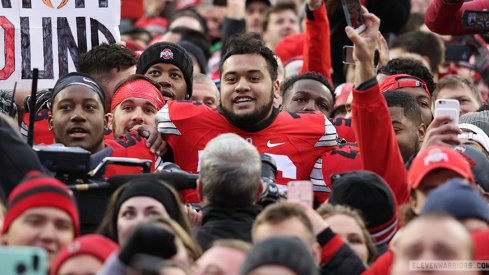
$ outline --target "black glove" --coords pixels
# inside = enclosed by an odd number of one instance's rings
[[[50,90],[42,90],[37,92],[35,107],[35,108],[34,112],[38,113],[39,112],[43,109],[51,109],[51,101],[52,91]],[[24,112],[29,114],[30,110],[31,112],[29,103],[30,99],[30,95],[24,99]]]
[[[166,259],[170,258],[177,253],[177,248],[175,242],[175,235],[164,228],[151,224],[141,224],[135,230],[127,242],[122,248],[119,253],[119,258],[124,264],[129,265],[136,254],[145,254]]]

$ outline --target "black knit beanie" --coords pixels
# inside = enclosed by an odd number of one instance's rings
[[[345,173],[340,176],[332,185],[332,192],[328,201],[331,205],[345,205],[360,211],[368,229],[376,244],[381,244],[387,242],[391,239],[397,228],[396,204],[395,199],[390,189],[382,178],[376,174],[370,171],[363,171],[359,170]]]
[[[193,67],[192,59],[189,53],[181,46],[177,44],[169,42],[160,42],[152,45],[145,49],[139,58],[137,65],[136,73],[139,74],[144,75],[152,65],[160,63],[168,63],[177,66],[183,73],[187,88],[187,93],[190,97],[192,95]]]
[[[116,211],[112,221],[114,228],[117,228],[117,217],[121,207],[124,202],[132,197],[141,196],[153,198],[162,204],[170,217],[172,219],[176,221],[180,220],[180,212],[179,210],[180,206],[178,202],[167,186],[156,180],[148,179],[135,179],[137,180],[130,181],[124,191],[120,195],[116,202],[114,207]]]
[[[202,74],[207,74],[207,69],[208,63],[202,50],[197,46],[191,42],[183,40],[177,43],[184,48],[189,54],[195,58],[199,66],[200,70]]]

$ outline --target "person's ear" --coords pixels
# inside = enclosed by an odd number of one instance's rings
[[[52,115],[49,115],[48,118],[48,127],[49,131],[51,131],[52,132],[54,128],[54,124]]]
[[[421,193],[415,190],[411,192],[415,192],[414,196],[411,196],[409,203],[411,209],[415,214],[419,216],[421,212],[421,204],[422,204],[419,197],[420,197],[419,193]]]
[[[197,187],[197,193],[198,199],[199,201],[203,201],[204,198],[203,193],[203,189],[202,182],[199,177],[196,181]]]
[[[426,133],[426,126],[423,124],[425,123],[421,123],[417,128],[418,134],[418,138],[419,144],[421,144],[425,141],[424,140]]]
[[[113,131],[113,114],[111,113],[107,113],[106,115],[105,113],[104,120],[104,128],[109,129],[112,131]]]
[[[279,99],[280,97],[280,82],[279,80],[275,80],[273,83],[273,89],[274,97],[275,99]]]
[[[255,203],[259,203],[261,201],[265,183],[260,178],[260,182],[259,183],[257,192],[256,197]]]

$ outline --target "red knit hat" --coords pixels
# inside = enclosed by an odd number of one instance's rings
[[[408,173],[408,185],[410,190],[417,189],[425,176],[432,171],[436,169],[442,169],[440,168],[451,170],[459,174],[463,178],[467,179],[474,184],[474,178],[469,164],[460,152],[454,150],[448,147],[440,146],[431,146],[420,152],[414,159]]]
[[[79,255],[89,255],[93,256],[103,262],[114,252],[118,250],[119,246],[111,240],[101,235],[97,234],[88,234],[90,235],[85,235],[76,239],[71,243],[64,247],[57,255],[54,261],[51,271],[51,275],[56,275],[63,263],[72,258]]]
[[[396,90],[402,88],[417,88],[415,87],[423,88],[431,99],[431,94],[429,91],[425,82],[417,77],[406,74],[395,74],[388,77],[384,79],[380,85],[381,92]]]
[[[67,213],[72,218],[74,233],[75,237],[79,235],[80,223],[76,203],[69,189],[63,183],[56,179],[44,175],[36,171],[28,174],[26,178],[22,183],[15,187],[9,196],[7,203],[7,211],[4,218],[4,224],[2,230],[2,235],[6,233],[13,221],[25,211],[33,208],[42,207],[54,207]]]

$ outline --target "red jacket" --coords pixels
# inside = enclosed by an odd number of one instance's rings
[[[449,3],[445,3],[445,0],[433,0],[430,5],[425,15],[425,23],[430,30],[436,33],[444,35],[452,35],[473,34],[480,33],[480,31],[475,29],[463,29],[461,21],[463,10],[476,10],[489,9],[489,0],[476,0],[468,2],[462,2],[453,4]]]
[[[352,123],[360,150],[364,169],[374,172],[381,176],[386,182],[392,190],[398,205],[409,202],[409,197],[407,185],[407,171],[400,153],[394,131],[391,125],[391,117],[385,99],[382,95],[375,78],[361,84],[358,88],[353,90],[354,96],[351,106],[352,110]]]

